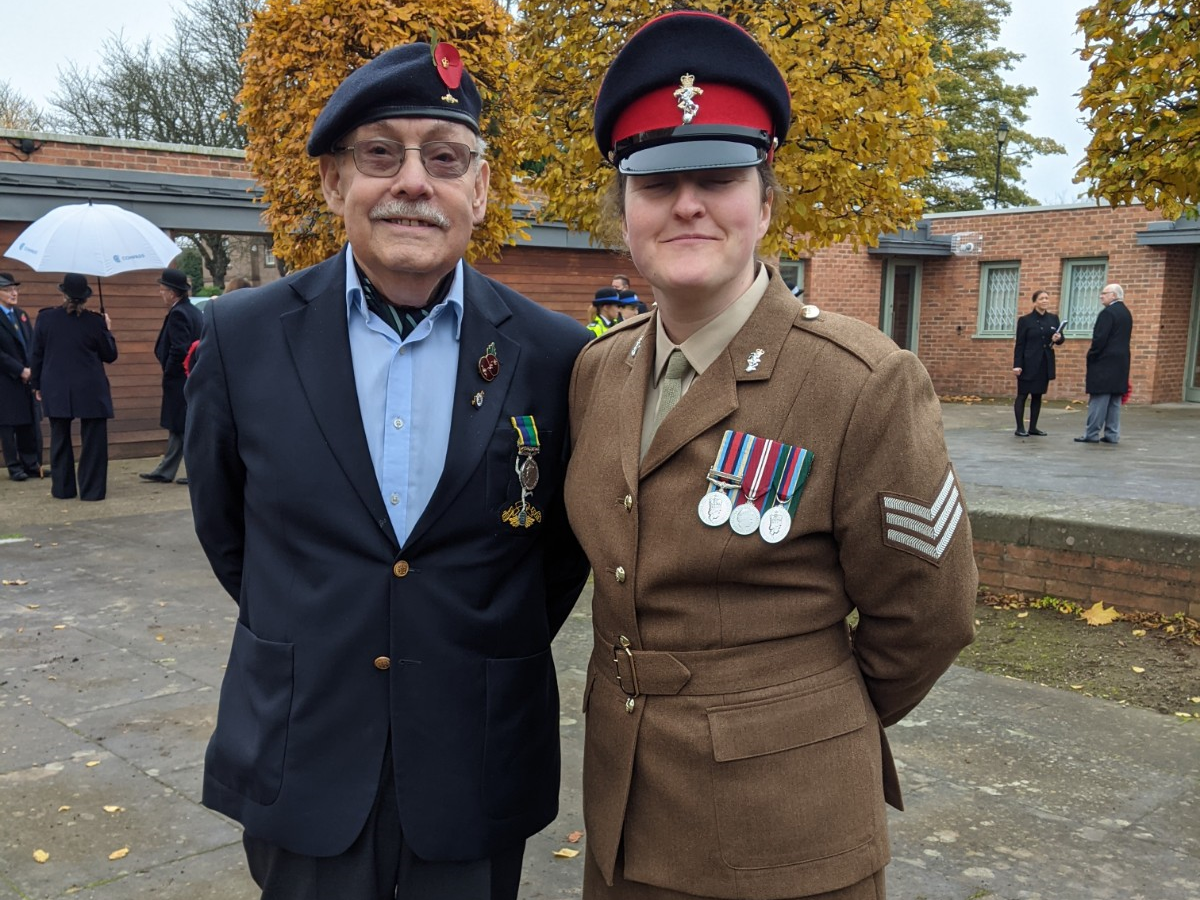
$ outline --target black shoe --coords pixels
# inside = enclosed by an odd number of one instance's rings
[[[18,482],[28,480],[29,476],[23,471],[17,471],[15,472],[10,472],[10,480]]]
[[[1019,428],[1014,432],[1015,436],[1022,437],[1028,437],[1030,433],[1022,428]]]
[[[169,483],[173,480],[155,473],[141,473],[138,477],[145,481],[156,483]]]
[[[1029,435],[1036,436],[1048,436],[1047,433],[1037,428],[1032,427],[1028,430]]]
[[[183,477],[175,480],[175,483],[181,485],[188,485],[188,477]]]
[[[1117,440],[1111,439],[1107,437],[1104,437],[1099,440],[1102,442],[1112,444],[1117,444],[1118,442]]]
[[[1089,439],[1085,437],[1078,437],[1074,438],[1074,442],[1083,443],[1094,443],[1099,442],[1098,439]]]

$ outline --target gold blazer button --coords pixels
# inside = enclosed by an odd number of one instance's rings
[[[390,658],[381,655],[374,660],[374,666],[378,669],[382,671],[390,669]]]
[[[400,560],[395,563],[393,567],[393,572],[396,577],[401,578],[405,577],[410,572],[410,566],[406,561]]]

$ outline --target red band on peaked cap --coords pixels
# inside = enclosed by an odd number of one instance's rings
[[[747,31],[722,16],[694,10],[680,10],[655,17],[636,31],[617,54],[604,77],[595,102],[595,139],[602,155],[608,159],[618,138],[615,126],[620,119],[623,139],[640,133],[642,113],[628,120],[627,110],[641,103],[646,96],[664,93],[672,102],[663,104],[665,127],[682,127],[682,112],[674,95],[683,74],[691,74],[704,93],[693,98],[700,109],[692,125],[720,125],[760,128],[759,117],[765,115],[769,126],[761,129],[780,141],[786,136],[791,120],[790,93],[782,74],[771,58]],[[721,87],[736,90],[752,100],[755,112],[737,108],[740,99],[722,95]],[[659,116],[649,114],[646,120],[655,122]]]
[[[703,84],[696,80],[695,87],[704,91],[693,99],[699,108],[689,124],[696,125],[732,125],[760,130],[766,133],[769,141],[774,135],[769,111],[757,96],[732,85],[722,84]],[[653,91],[632,102],[618,117],[612,128],[611,140],[615,144],[635,134],[661,129],[674,128],[683,124],[683,113],[678,104],[680,99],[674,95],[680,84],[676,83]]]

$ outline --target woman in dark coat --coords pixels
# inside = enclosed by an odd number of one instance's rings
[[[169,434],[166,452],[153,471],[138,475],[144,481],[166,483],[174,482],[183,454],[183,442],[187,413],[187,406],[184,390],[187,374],[184,361],[193,342],[199,338],[203,320],[201,312],[189,300],[190,285],[186,274],[180,270],[169,268],[163,270],[159,279],[160,295],[170,306],[156,341],[155,354],[163,370],[160,424]],[[186,484],[186,478],[181,478],[178,483]]]
[[[77,495],[76,469],[71,437],[71,421],[79,417],[82,444],[78,472],[78,494],[82,501],[102,501],[106,494],[108,450],[107,443],[107,420],[113,417],[112,396],[104,365],[117,359],[118,351],[108,315],[82,308],[92,293],[84,275],[67,273],[59,287],[65,298],[63,306],[41,310],[35,322],[31,381],[51,425],[52,496],[69,500]]]
[[[1047,391],[1049,382],[1056,377],[1054,347],[1063,341],[1059,317],[1049,312],[1050,298],[1048,292],[1038,289],[1032,296],[1033,311],[1018,319],[1014,351],[1013,371],[1017,376],[1017,395],[1014,406],[1016,422],[1015,436],[1045,436],[1046,432],[1039,430],[1037,426],[1043,394]],[[1031,397],[1029,429],[1024,427],[1024,411],[1027,397]]]

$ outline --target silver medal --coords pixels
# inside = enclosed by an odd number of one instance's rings
[[[706,493],[699,502],[698,509],[699,518],[705,524],[711,527],[718,527],[729,520],[732,509],[732,502],[724,491],[717,490]]]
[[[790,529],[792,523],[792,519],[785,506],[777,505],[772,507],[763,514],[759,529],[760,536],[765,542],[774,544],[782,541]]]
[[[532,491],[537,486],[539,479],[539,469],[532,455],[525,457],[519,464],[517,469],[520,485],[524,491]]]
[[[747,502],[740,505],[734,509],[730,517],[730,524],[733,531],[741,535],[749,535],[758,529],[761,518],[761,514],[754,504]]]

